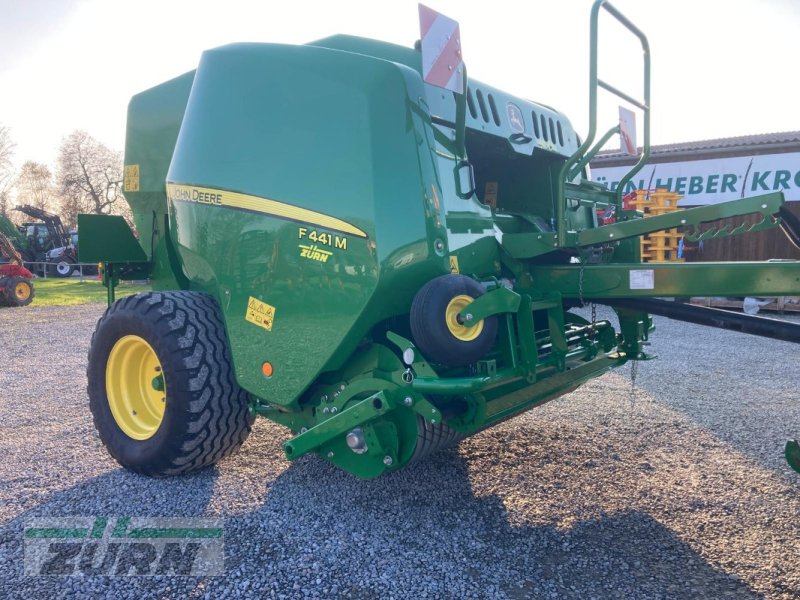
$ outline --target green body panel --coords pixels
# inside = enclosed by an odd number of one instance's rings
[[[800,295],[800,263],[641,264],[638,237],[646,232],[686,225],[697,240],[722,237],[779,225],[783,195],[774,194],[647,219],[623,208],[619,195],[587,180],[584,167],[601,144],[620,131],[616,124],[595,144],[597,89],[602,87],[644,109],[645,148],[639,168],[649,152],[649,51],[642,33],[603,0],[592,9],[591,132],[582,144],[566,116],[471,79],[463,97],[423,82],[419,51],[351,36],[334,36],[305,45],[235,44],[205,51],[197,70],[136,95],[129,105],[125,189],[139,235],[105,228],[100,220],[81,218],[81,255],[105,262],[110,301],[118,278],[151,276],[155,288],[205,291],[216,298],[223,312],[238,383],[252,395],[252,411],[290,428],[296,435],[283,445],[289,459],[311,452],[360,477],[371,478],[417,460],[420,433],[430,429],[437,440],[468,435],[563,394],[629,360],[649,360],[644,348],[654,325],[648,313],[618,308],[619,332],[607,321],[589,322],[565,309],[576,300],[699,295]],[[454,271],[479,281],[486,292],[456,315],[468,328],[495,319],[498,331],[492,347],[477,362],[457,367],[430,363],[413,341],[409,315],[416,293],[434,278]],[[597,75],[597,17],[603,7],[639,38],[645,53],[644,99],[639,102],[605,83]],[[709,220],[748,214],[761,215],[760,224],[715,230],[700,227]],[[596,212],[614,207],[617,222],[600,227]],[[346,434],[356,432],[364,448],[348,446]]]
[[[362,56],[317,48],[259,44],[226,46],[203,54],[167,179],[172,182],[240,192],[337,217],[367,233],[365,238],[333,231],[333,244],[315,243],[330,254],[324,263],[303,256],[301,245],[311,244],[308,231],[328,231],[309,223],[256,212],[181,201],[170,202],[172,231],[184,271],[192,287],[214,293],[222,304],[240,384],[257,396],[279,404],[291,404],[323,368],[340,368],[375,322],[405,312],[422,282],[449,270],[444,250],[435,251],[434,243],[447,244],[442,219],[429,197],[439,186],[432,168],[424,172],[418,164],[430,154],[420,142],[427,134],[410,116],[423,89],[418,74],[403,66]],[[244,319],[250,297],[276,308],[270,332]],[[261,375],[261,363],[271,361],[275,374],[268,380]]]
[[[188,285],[174,251],[174,246],[169,238],[168,211],[165,187],[165,180],[196,72],[192,71],[131,98],[128,108],[125,155],[125,167],[138,166],[138,179],[133,186],[126,180],[125,197],[131,207],[139,242],[151,264],[153,288],[158,290],[185,289]],[[102,262],[111,262],[107,256]]]
[[[766,262],[692,263],[664,263],[587,265],[582,269],[580,265],[556,266],[535,266],[531,272],[537,289],[558,289],[566,298],[577,298],[581,296],[580,283],[583,279],[582,295],[584,299],[682,296],[778,296],[797,295],[800,290],[800,261],[783,260]],[[648,284],[652,273],[652,286]]]
[[[79,249],[79,261],[84,262],[97,262],[108,261],[116,263],[139,263],[146,262],[148,258],[122,216],[105,215],[81,214],[78,218],[78,225],[81,232],[86,234],[86,239],[81,242]]]

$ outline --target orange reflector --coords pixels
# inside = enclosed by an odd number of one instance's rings
[[[273,374],[273,367],[271,363],[269,362],[264,362],[262,365],[262,372],[263,376],[268,378],[272,376]]]

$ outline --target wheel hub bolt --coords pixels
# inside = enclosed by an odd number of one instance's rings
[[[348,433],[346,436],[346,442],[349,448],[356,454],[362,454],[367,451],[366,440],[362,430],[360,428],[356,428]]]

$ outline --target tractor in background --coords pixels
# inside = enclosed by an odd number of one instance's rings
[[[65,227],[59,215],[28,205],[21,205],[14,209],[38,221],[23,223],[19,228],[20,232],[27,238],[27,249],[24,254],[25,261],[31,263],[43,263],[37,268],[43,275],[46,268],[48,275],[59,277],[70,277],[74,272],[78,261],[76,245],[72,242],[77,236],[70,233]]]
[[[32,281],[33,275],[23,264],[23,258],[6,235],[0,232],[0,253],[8,262],[0,263],[0,306],[7,306],[18,307],[25,306],[31,303],[34,297],[34,287]]]

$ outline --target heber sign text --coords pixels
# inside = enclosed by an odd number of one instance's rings
[[[787,201],[800,201],[800,153],[775,154],[653,164],[646,165],[627,186],[626,192],[636,189],[648,189],[665,188],[684,196],[679,205],[684,206],[708,205],[774,191],[783,191]],[[626,166],[605,168],[592,168],[592,179],[615,191],[620,181],[630,168]]]

